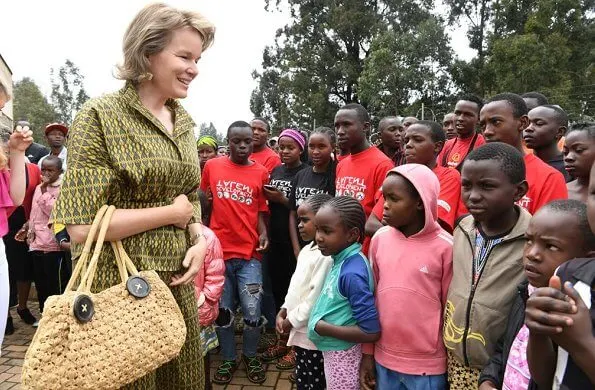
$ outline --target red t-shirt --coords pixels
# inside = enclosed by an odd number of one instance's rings
[[[440,190],[438,202],[438,218],[449,227],[452,233],[455,221],[458,215],[459,207],[461,196],[461,179],[458,170],[437,166],[433,170],[439,181],[440,186]],[[373,214],[381,221],[383,216],[384,199],[382,196],[376,204],[373,210]]]
[[[211,191],[213,198],[210,226],[220,240],[225,260],[236,258],[248,260],[252,258],[260,259],[260,254],[255,251],[259,245],[258,222],[258,214],[268,210],[263,191],[263,185],[267,183],[269,175],[264,167],[255,163],[249,166],[238,165],[232,162],[228,156],[207,160],[203,171],[200,187],[204,192]]]
[[[265,147],[262,151],[258,152],[253,152],[250,156],[250,160],[258,163],[263,166],[267,169],[269,174],[272,173],[273,169],[282,164],[282,163],[278,154],[268,147]]]
[[[526,154],[524,157],[526,168],[526,179],[528,183],[528,192],[517,204],[523,207],[533,214],[540,208],[551,201],[559,199],[568,199],[567,189],[564,177],[561,173],[544,162],[533,154]]]
[[[484,138],[481,134],[477,134],[477,137],[472,149],[471,145],[474,137],[472,136],[465,139],[461,139],[458,137],[447,141],[441,152],[437,158],[437,164],[444,167],[443,163],[446,162],[446,165],[450,168],[456,168],[464,159],[468,155],[470,151],[478,148],[486,143]]]
[[[380,189],[388,171],[394,168],[394,164],[385,154],[375,147],[371,147],[359,153],[349,155],[338,163],[336,171],[336,196],[350,196],[358,200],[363,207],[367,219],[371,213],[376,203],[382,195]],[[366,236],[363,245],[362,252],[367,255],[371,238]]]

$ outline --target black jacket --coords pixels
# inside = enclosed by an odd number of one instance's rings
[[[489,381],[496,385],[497,388],[501,389],[503,384],[504,374],[511,347],[516,336],[524,324],[526,302],[528,298],[528,280],[518,285],[518,293],[512,306],[509,314],[505,332],[498,342],[494,353],[480,374],[479,384]],[[537,386],[532,380],[529,385],[528,390],[536,390]]]

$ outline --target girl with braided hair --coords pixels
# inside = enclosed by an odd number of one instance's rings
[[[374,282],[370,266],[367,259],[361,252],[364,233],[365,217],[364,209],[357,200],[351,197],[342,196],[331,199],[322,206],[316,215],[316,242],[322,255],[333,257],[333,264],[326,278],[320,295],[310,315],[308,326],[308,337],[323,354],[326,383],[328,389],[359,389],[359,369],[362,356],[362,343],[373,343],[380,338],[380,325],[373,294]]]
[[[298,257],[297,266],[291,280],[285,300],[276,318],[276,329],[282,335],[290,334],[286,345],[294,347],[296,364],[296,373],[289,378],[296,383],[298,390],[304,389],[323,390],[326,386],[324,374],[322,354],[308,338],[307,333],[307,326],[313,306],[320,294],[324,281],[333,261],[331,257],[323,255],[318,248],[315,238],[316,233],[315,218],[316,213],[324,203],[333,198],[327,194],[316,194],[306,199],[297,209],[298,229],[302,240],[309,243],[301,250]]]

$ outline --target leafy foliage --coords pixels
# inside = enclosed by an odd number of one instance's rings
[[[60,122],[70,124],[74,118],[76,113],[89,98],[83,86],[84,78],[79,69],[73,62],[67,59],[64,64],[59,68],[57,72],[53,69],[51,70],[52,86],[51,100],[57,114]]]
[[[44,130],[46,125],[57,120],[57,115],[53,108],[49,103],[38,87],[32,79],[25,77],[14,85],[13,93],[14,95],[14,117],[15,121],[20,120],[25,120],[30,123],[33,131],[35,141],[44,143],[45,139]]]

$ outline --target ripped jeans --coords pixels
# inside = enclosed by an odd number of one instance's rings
[[[219,317],[217,321],[217,332],[224,360],[236,360],[236,354],[234,331],[234,318],[239,300],[244,319],[243,342],[243,354],[249,357],[256,356],[258,343],[261,332],[262,321],[261,317],[262,281],[261,261],[254,259],[249,260],[239,259],[230,259],[225,261],[226,270],[224,287],[220,302]]]

